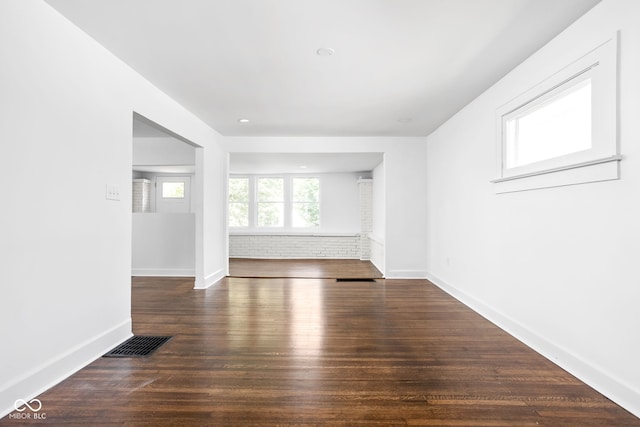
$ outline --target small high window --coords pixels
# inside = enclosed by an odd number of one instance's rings
[[[591,79],[576,79],[576,82],[570,82],[550,92],[544,97],[510,114],[505,116],[505,152],[506,170],[590,149],[592,145],[591,118],[592,107],[591,100]]]
[[[594,49],[499,108],[496,113],[498,136],[498,177],[493,182],[499,184],[496,191],[503,192],[558,186],[614,179],[618,178],[617,162],[620,158],[617,141],[617,35]]]

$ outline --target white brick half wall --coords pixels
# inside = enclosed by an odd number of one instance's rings
[[[302,234],[298,235],[276,234],[267,235],[255,234],[229,234],[229,256],[233,258],[323,258],[346,259],[360,259],[360,234],[346,235],[332,235]]]

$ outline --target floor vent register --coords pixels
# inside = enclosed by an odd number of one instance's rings
[[[119,345],[104,355],[103,357],[145,357],[149,356],[161,346],[169,340],[172,336],[133,336],[133,337]]]

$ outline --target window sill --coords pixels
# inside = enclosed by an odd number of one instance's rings
[[[489,181],[495,185],[495,190],[496,194],[573,185],[594,182],[598,182],[619,179],[619,162],[624,158],[620,155],[615,155],[608,157],[566,166],[538,171],[520,175],[501,178]]]

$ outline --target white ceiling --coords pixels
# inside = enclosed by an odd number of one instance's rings
[[[600,0],[45,0],[157,86],[224,135],[265,136],[425,136],[596,4]],[[328,46],[336,51],[333,56],[317,56],[316,49]],[[240,118],[250,119],[248,124],[237,123]]]
[[[383,161],[383,153],[264,153],[230,153],[230,174],[255,174],[288,173],[310,174],[319,173],[370,172]]]

